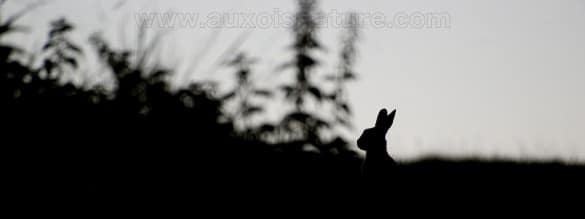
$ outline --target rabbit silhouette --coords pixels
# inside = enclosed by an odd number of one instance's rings
[[[362,166],[362,175],[366,177],[385,177],[392,168],[396,166],[396,163],[390,155],[388,154],[386,138],[384,138],[393,124],[396,113],[396,109],[389,113],[385,108],[379,111],[376,121],[375,126],[371,128],[365,129],[357,141],[358,147],[366,152],[365,159]]]

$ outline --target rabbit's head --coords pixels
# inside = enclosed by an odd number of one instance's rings
[[[386,109],[383,109],[379,111],[376,121],[375,126],[371,128],[365,130],[357,141],[357,144],[360,149],[366,151],[386,151],[386,142],[385,137],[388,131],[392,125],[396,114],[396,110],[393,110],[389,115]]]

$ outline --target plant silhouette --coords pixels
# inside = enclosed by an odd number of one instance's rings
[[[292,29],[294,38],[294,42],[292,48],[295,54],[293,60],[284,64],[283,68],[290,68],[294,69],[294,82],[280,87],[286,97],[292,104],[294,108],[291,112],[284,116],[282,123],[282,127],[288,131],[290,140],[295,143],[291,144],[294,150],[300,150],[302,146],[309,144],[313,146],[318,147],[322,145],[321,132],[331,125],[319,115],[315,113],[311,113],[307,107],[309,105],[308,98],[312,98],[316,104],[321,104],[325,97],[324,92],[321,88],[314,83],[314,69],[318,64],[318,60],[311,55],[311,52],[322,48],[316,37],[318,25],[317,21],[316,6],[317,2],[314,0],[299,0],[298,5],[299,9],[295,16],[294,24]]]
[[[273,92],[270,90],[261,88],[254,84],[251,75],[253,72],[251,68],[255,61],[254,59],[250,58],[244,53],[239,53],[229,61],[227,65],[236,69],[235,75],[236,77],[236,86],[220,98],[224,101],[235,101],[236,105],[235,110],[232,110],[231,115],[231,119],[234,120],[234,124],[236,129],[244,133],[244,136],[253,137],[258,137],[260,130],[257,130],[249,124],[255,115],[265,112],[263,106],[255,102],[254,99],[261,98],[269,99],[273,97]]]

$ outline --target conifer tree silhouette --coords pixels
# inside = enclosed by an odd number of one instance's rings
[[[318,114],[309,112],[310,99],[312,99],[314,104],[319,105],[326,99],[323,89],[315,83],[315,68],[318,64],[318,60],[314,57],[312,53],[317,50],[322,49],[322,46],[316,37],[318,27],[317,18],[317,2],[314,0],[298,0],[299,9],[295,16],[294,24],[292,30],[294,37],[294,42],[292,46],[294,53],[294,59],[283,65],[283,68],[289,68],[294,69],[294,82],[280,87],[286,97],[292,104],[294,109],[284,117],[282,124],[285,129],[289,131],[290,139],[297,142],[296,147],[301,147],[307,144],[318,147],[323,143],[321,137],[321,132],[325,129],[329,127],[329,123],[322,118]]]

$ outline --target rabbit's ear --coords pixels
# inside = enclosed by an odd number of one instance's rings
[[[388,132],[388,131],[391,127],[393,123],[395,117],[396,111],[397,110],[393,110],[389,115],[385,115],[383,119],[379,124],[378,128],[383,131],[384,134]]]
[[[385,121],[385,128],[386,132],[392,125],[396,114],[396,109],[394,109],[387,117]]]
[[[375,127],[382,128],[384,127],[387,119],[387,110],[385,109],[381,109],[378,114],[377,117],[375,125]]]

